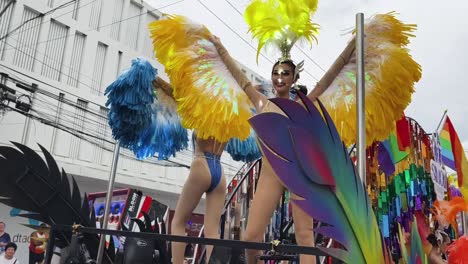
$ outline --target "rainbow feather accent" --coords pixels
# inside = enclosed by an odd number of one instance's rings
[[[424,249],[421,236],[420,237],[417,225],[417,221],[418,220],[414,219],[411,230],[411,262],[407,263],[416,264],[426,264],[428,263],[427,256],[424,251]]]
[[[338,249],[322,249],[331,255],[347,263],[389,263],[388,252],[383,241],[368,195],[351,161],[335,127],[328,113],[319,101],[321,112],[303,93],[297,93],[305,107],[293,101],[279,98],[271,99],[287,116],[275,113],[262,113],[253,117],[250,121],[258,136],[260,147],[263,153],[263,157],[267,158],[276,174],[289,190],[304,199],[292,201],[314,218],[329,224],[329,226],[319,228],[315,231],[334,239],[344,246],[346,250]]]
[[[311,22],[311,15],[316,12],[318,0],[253,0],[246,9],[244,15],[245,20],[249,26],[249,30],[258,41],[257,56],[257,63],[261,49],[266,46],[278,47],[283,54],[281,59],[285,60],[289,58],[289,52],[292,47],[298,40],[303,39],[312,44],[316,39],[319,27],[317,24]]]
[[[428,262],[427,256],[425,252],[421,236],[418,230],[418,225],[415,217],[413,223],[412,221],[411,230],[409,250],[408,249],[405,232],[402,229],[400,224],[398,224],[399,232],[399,237],[400,245],[403,261],[403,263],[410,264],[427,264]]]
[[[416,25],[404,24],[395,18],[394,13],[376,15],[365,24],[365,48],[366,92],[366,142],[368,146],[375,141],[384,141],[395,127],[395,122],[401,118],[401,114],[410,103],[415,84],[421,77],[421,67],[411,56],[406,47],[409,43],[409,37],[413,37],[412,32],[416,29]],[[345,144],[349,145],[355,142],[357,132],[356,127],[356,90],[355,86],[356,80],[356,52],[340,72],[320,98],[332,117]]]
[[[400,224],[398,222],[398,241],[400,246],[402,261],[407,264],[410,263],[410,258],[409,251],[406,238],[406,234]]]
[[[429,254],[430,251],[432,247],[430,243],[426,238],[428,237],[431,232],[429,222],[426,216],[421,211],[417,211],[416,213],[415,211],[414,217],[417,222],[417,228],[422,242],[423,248],[423,250],[425,254]]]
[[[431,212],[432,212],[435,218],[441,226],[446,227],[450,224],[455,229],[458,235],[458,226],[456,221],[457,215],[461,212],[468,211],[468,205],[465,199],[461,197],[455,197],[449,201],[444,201],[436,200],[433,205],[433,208],[431,208]]]
[[[151,83],[158,71],[153,68],[149,62],[143,59],[138,58],[133,60],[130,68],[124,72],[112,83],[106,88],[105,93],[108,97],[106,104],[110,109],[108,114],[109,122],[114,139],[120,142],[121,146],[129,149],[138,144],[140,134],[151,122],[151,105],[153,102],[153,89]]]
[[[240,86],[226,67],[218,53],[216,47],[208,40],[211,35],[208,29],[181,16],[169,16],[151,23],[149,26],[157,58],[164,66],[174,90],[174,96],[178,106],[177,110],[182,120],[182,125],[187,128],[196,130],[199,137],[204,139],[213,138],[220,142],[226,142],[231,138],[237,138],[244,140],[249,136],[250,128],[247,120],[252,116],[250,110],[253,106]]]

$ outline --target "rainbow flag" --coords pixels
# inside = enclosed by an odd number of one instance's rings
[[[468,163],[463,147],[459,138],[455,130],[449,117],[447,116],[444,126],[440,134],[440,141],[442,156],[442,160],[444,164],[457,172],[458,182],[460,188],[463,184],[463,180],[464,176],[468,176]]]

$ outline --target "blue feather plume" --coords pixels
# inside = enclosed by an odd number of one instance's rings
[[[158,71],[146,60],[139,58],[133,60],[130,68],[124,72],[111,84],[106,88],[105,93],[108,98],[106,105],[111,108],[108,114],[109,120],[109,124],[111,128],[114,139],[120,142],[121,146],[132,150],[138,144],[141,132],[151,124],[151,117],[152,113],[151,108],[154,96],[152,83]]]
[[[152,107],[152,122],[150,126],[141,132],[139,143],[133,150],[139,160],[152,156],[157,153],[159,160],[167,159],[171,156],[175,156],[176,152],[180,151],[188,147],[188,134],[187,129],[182,126],[180,118],[176,111],[167,106],[161,104],[157,98]]]
[[[251,129],[251,133],[247,139],[243,141],[237,138],[233,138],[229,140],[228,144],[226,145],[225,149],[231,156],[235,161],[251,162],[261,158],[261,153],[257,143],[255,130]]]

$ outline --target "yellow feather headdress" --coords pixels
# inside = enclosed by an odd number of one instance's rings
[[[279,61],[291,60],[290,55],[290,50],[299,39],[304,39],[311,44],[317,40],[316,35],[318,33],[319,25],[311,22],[311,17],[317,8],[318,0],[255,0],[245,9],[244,18],[249,26],[249,30],[258,41],[257,56],[257,62],[261,49],[266,46],[273,46],[278,48],[281,53],[281,57]]]

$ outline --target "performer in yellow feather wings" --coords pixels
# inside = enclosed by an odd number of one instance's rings
[[[221,60],[216,48],[208,39],[211,35],[205,27],[194,23],[183,17],[177,16],[168,16],[150,25],[151,35],[154,41],[156,57],[163,64],[172,84],[164,83],[160,78],[156,81],[169,92],[176,102],[178,114],[184,127],[193,129],[194,155],[189,175],[185,183],[175,210],[175,214],[171,226],[171,233],[175,235],[185,235],[185,225],[204,193],[206,194],[206,211],[204,221],[204,235],[208,238],[218,238],[219,222],[225,198],[226,182],[222,169],[220,158],[227,144],[227,150],[234,158],[248,161],[259,157],[259,149],[251,136],[251,128],[247,121],[252,115],[253,106]],[[185,245],[181,243],[172,243],[172,251],[173,263],[183,263]],[[211,256],[212,247],[207,246],[207,259]],[[231,140],[236,138],[237,142]]]

